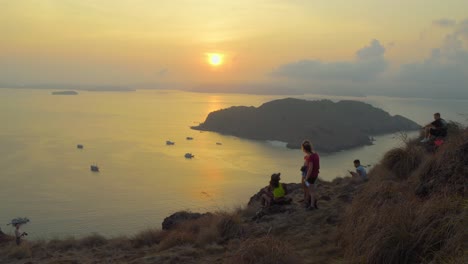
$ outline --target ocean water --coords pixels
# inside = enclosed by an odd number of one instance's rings
[[[132,235],[146,228],[160,227],[163,218],[178,210],[205,211],[227,210],[246,204],[251,196],[268,183],[270,175],[275,172],[282,172],[282,182],[299,182],[303,154],[298,150],[287,149],[282,142],[254,141],[214,133],[191,130],[190,126],[203,122],[209,112],[236,105],[258,106],[265,102],[285,96],[192,93],[176,91],[139,90],[135,92],[81,92],[76,96],[51,95],[51,90],[0,89],[0,226],[4,232],[12,232],[12,228],[5,225],[14,217],[29,217],[32,221],[23,227],[33,239],[86,235],[95,232],[108,236]],[[441,112],[444,118],[467,124],[468,102],[463,100],[402,99],[383,97],[355,98],[305,95],[296,97],[310,100],[328,98],[334,100],[349,99],[365,101],[394,114],[401,114],[421,124],[429,123],[434,112]],[[402,145],[401,134],[377,136],[375,144],[327,155],[321,155],[321,178],[327,180],[346,175],[354,159],[359,158],[363,164],[375,165],[387,150]],[[99,164],[100,172],[95,174],[89,170],[90,164]],[[196,156],[192,159],[184,159],[185,152]],[[166,140],[174,141],[176,145],[166,146]],[[84,149],[77,149],[76,144],[84,144]],[[416,131],[407,136],[417,136]]]

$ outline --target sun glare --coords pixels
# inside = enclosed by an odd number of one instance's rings
[[[208,56],[208,63],[212,65],[213,66],[218,66],[222,64],[223,62],[223,55],[218,53],[209,53]]]

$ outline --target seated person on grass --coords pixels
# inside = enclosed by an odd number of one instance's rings
[[[360,160],[356,159],[353,163],[354,163],[354,167],[356,168],[356,172],[349,171],[350,174],[355,178],[359,178],[363,181],[367,181],[368,179],[366,169],[360,164]]]
[[[447,122],[443,119],[441,118],[440,113],[435,113],[434,116],[434,121],[428,124],[424,127],[425,131],[425,135],[423,139],[422,138],[421,143],[424,143],[430,141],[431,137],[437,138],[438,137],[445,137],[447,134]]]
[[[288,193],[285,185],[279,182],[280,180],[280,173],[276,173],[271,175],[271,178],[269,186],[264,188],[263,191],[261,198],[261,202],[263,207],[267,207],[274,204],[286,204],[291,202],[291,199],[286,197],[287,193]]]

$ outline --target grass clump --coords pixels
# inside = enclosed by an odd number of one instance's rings
[[[165,231],[157,229],[149,229],[144,231],[143,231],[134,236],[132,239],[130,239],[132,246],[136,248],[153,246],[154,244],[158,244],[166,237],[167,233],[167,231]]]
[[[87,236],[79,240],[78,243],[80,248],[87,248],[89,249],[102,246],[108,243],[108,240],[104,237],[103,236],[96,233],[93,234],[88,236]]]
[[[270,236],[265,236],[258,238],[251,238],[246,240],[241,243],[239,248],[231,255],[226,258],[225,263],[228,264],[298,264],[303,263],[302,259],[299,256],[295,254],[293,248],[286,242]]]
[[[23,259],[30,258],[32,255],[32,251],[29,244],[27,243],[22,243],[18,246],[14,245],[8,250],[8,257],[18,259]]]
[[[194,244],[195,240],[196,242],[196,237],[193,233],[176,230],[174,230],[159,243],[158,247],[158,251],[162,251],[178,246],[182,246],[190,244]]]

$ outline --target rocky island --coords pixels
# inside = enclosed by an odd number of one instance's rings
[[[78,95],[78,92],[74,91],[55,91],[50,94],[54,95]]]
[[[287,148],[299,148],[301,143],[305,139],[310,139],[317,150],[324,152],[333,152],[360,146],[372,144],[370,137],[381,134],[416,130],[420,128],[418,124],[402,116],[392,116],[388,113],[367,103],[349,100],[334,102],[328,100],[312,101],[290,98],[286,98],[265,103],[259,107],[236,106],[211,112],[203,123],[191,128],[196,130],[211,131],[243,138],[258,140],[273,140],[287,142]]]

